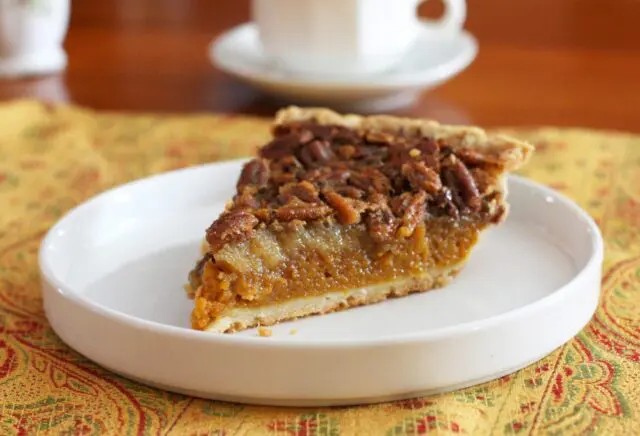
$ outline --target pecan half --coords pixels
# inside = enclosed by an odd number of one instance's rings
[[[301,176],[303,179],[315,184],[326,180],[329,170],[328,168],[314,168],[309,170]]]
[[[368,191],[372,190],[376,192],[388,194],[391,188],[391,184],[387,176],[383,172],[376,168],[366,168],[361,172],[352,174],[349,178],[349,183],[358,188]]]
[[[362,199],[364,195],[364,191],[361,190],[357,188],[350,186],[340,186],[342,187],[337,187],[336,186],[335,191],[341,195],[354,199]]]
[[[449,187],[443,185],[442,191],[437,200],[440,206],[444,210],[447,215],[454,219],[459,219],[460,213],[454,201],[452,192]]]
[[[260,188],[265,186],[268,182],[270,174],[270,171],[268,163],[265,159],[260,158],[256,158],[245,164],[243,168],[237,184],[237,189],[239,190],[248,185],[254,185]]]
[[[476,211],[480,210],[481,206],[481,201],[479,192],[475,182],[471,174],[465,165],[460,159],[454,158],[453,161],[452,168],[459,183],[462,196],[465,203],[471,210]]]
[[[479,168],[471,168],[470,171],[471,175],[475,182],[479,192],[481,196],[488,193],[492,185],[496,182],[496,178],[492,174],[485,171]]]
[[[271,162],[271,179],[275,186],[281,185],[295,181],[303,170],[302,164],[293,156],[287,156],[287,157]]]
[[[369,192],[367,200],[370,204],[372,209],[389,208],[388,203],[388,197],[382,194],[375,192]]]
[[[354,200],[346,198],[335,192],[331,191],[324,193],[325,200],[337,213],[338,221],[342,224],[354,224],[360,222],[360,213],[354,206],[353,202]]]
[[[360,160],[369,158],[375,155],[375,151],[374,151],[373,147],[368,146],[370,147],[360,145],[362,146],[358,146],[355,148],[355,152],[351,158],[356,160],[360,159]]]
[[[404,192],[400,195],[392,198],[390,202],[391,209],[396,217],[401,217],[404,215],[405,211],[408,206],[412,196],[410,192]]]
[[[310,204],[308,205],[286,205],[281,207],[276,210],[276,217],[280,220],[285,222],[295,220],[308,221],[320,219],[328,216],[332,214],[332,209],[326,205],[320,204]]]
[[[334,133],[334,127],[325,125],[315,124],[311,124],[305,127],[312,133],[314,138],[323,140],[327,140],[331,138]]]
[[[243,208],[256,209],[261,206],[261,202],[256,196],[255,188],[248,186],[243,188],[241,192],[234,200],[234,208]]]
[[[293,173],[281,172],[279,173],[274,173],[271,177],[272,180],[275,185],[280,185],[288,183],[294,182],[297,180],[297,176]]]
[[[272,130],[274,137],[280,137],[285,135],[290,134],[296,135],[300,144],[306,143],[310,141],[314,138],[313,132],[307,127],[310,127],[302,123],[292,123],[290,124],[278,125],[272,128]]]
[[[425,191],[421,191],[410,198],[404,212],[402,219],[402,226],[405,236],[412,234],[418,224],[424,221],[426,214],[426,207],[427,195]]]
[[[494,166],[498,167],[502,166],[502,162],[501,162],[499,157],[488,153],[481,153],[476,150],[462,148],[456,149],[456,154],[464,163],[468,165],[481,166]]]
[[[341,185],[347,182],[351,174],[350,170],[346,168],[333,168],[326,176],[326,181],[332,183],[336,185]]]
[[[417,190],[424,190],[430,194],[434,194],[440,191],[442,187],[442,183],[437,172],[430,168],[422,161],[412,161],[402,165],[402,174],[408,179],[410,184]]]
[[[344,127],[338,127],[331,133],[333,134],[332,141],[336,144],[355,144],[361,141],[360,135],[355,131],[351,129]]]
[[[388,145],[392,143],[394,139],[394,135],[385,132],[377,131],[370,131],[365,134],[365,139],[368,143],[373,144]]]
[[[303,169],[302,164],[297,160],[295,156],[288,156],[281,159],[276,163],[277,167],[280,171],[291,173],[295,173]]]
[[[213,252],[223,247],[226,243],[245,238],[247,234],[251,233],[259,221],[255,216],[247,211],[241,209],[229,212],[224,214],[209,227],[206,232],[206,239],[210,246]]]
[[[271,210],[267,208],[261,208],[253,211],[252,212],[256,218],[257,218],[262,222],[267,223],[273,220],[273,214]]]
[[[309,167],[315,164],[320,164],[328,162],[335,158],[335,155],[330,145],[327,141],[314,140],[303,146],[299,153],[299,159],[305,166]]]
[[[344,159],[350,159],[355,155],[357,150],[355,146],[353,145],[344,145],[339,147],[338,147],[337,151],[339,156],[343,158]]]
[[[328,141],[324,141],[314,140],[306,146],[308,148],[316,162],[327,162],[332,160],[336,157]]]
[[[294,197],[308,203],[316,203],[319,199],[319,192],[313,184],[307,181],[302,181],[297,183],[290,183],[283,186],[279,189],[279,201],[283,204],[288,204]]]
[[[265,146],[261,148],[259,153],[261,157],[274,160],[275,159],[279,159],[287,156],[293,153],[300,145],[300,138],[294,133],[289,133],[275,138]]]
[[[464,200],[460,191],[459,183],[454,171],[451,166],[447,166],[442,170],[441,174],[444,186],[448,188],[447,192],[445,192],[446,197],[452,201],[456,208],[461,211],[466,207]]]

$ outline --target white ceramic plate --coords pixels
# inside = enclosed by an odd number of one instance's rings
[[[241,163],[236,161],[182,170],[139,181],[108,191],[73,210],[51,229],[42,244],[40,255],[45,312],[53,328],[67,344],[94,361],[125,376],[174,391],[218,399],[267,404],[310,405],[333,405],[389,400],[454,389],[499,377],[540,359],[574,336],[590,320],[598,301],[603,247],[598,228],[585,212],[558,193],[516,176],[509,180],[511,212],[507,221],[484,237],[460,276],[448,288],[345,311],[276,325],[270,338],[258,337],[255,330],[225,336],[188,329],[191,304],[181,288],[197,257],[204,231],[232,194]]]
[[[427,25],[415,45],[399,65],[385,73],[359,77],[330,77],[302,75],[289,72],[275,63],[264,54],[259,40],[257,26],[253,23],[246,23],[230,30],[212,42],[209,48],[209,57],[217,67],[269,94],[297,104],[313,104],[360,112],[391,110],[411,104],[421,92],[437,86],[450,79],[465,69],[475,58],[478,48],[477,43],[472,35],[464,31],[445,39],[434,39]]]

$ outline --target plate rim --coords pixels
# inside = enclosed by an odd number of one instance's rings
[[[301,341],[275,336],[266,339],[260,337],[219,334],[180,327],[140,318],[106,307],[86,298],[58,277],[49,262],[47,254],[47,247],[55,232],[74,216],[95,203],[133,186],[151,183],[159,178],[176,177],[184,173],[201,171],[213,167],[238,165],[247,160],[244,158],[196,165],[168,172],[153,175],[115,186],[93,196],[68,211],[52,225],[41,242],[38,251],[38,265],[42,280],[47,282],[49,286],[42,285],[45,307],[48,292],[54,292],[80,306],[84,310],[104,317],[134,329],[154,330],[160,334],[212,344],[220,343],[238,346],[278,348],[286,349],[365,348],[442,340],[444,338],[453,338],[473,332],[478,333],[509,321],[513,318],[519,318],[543,309],[558,299],[562,299],[573,290],[574,284],[585,276],[595,267],[600,268],[604,254],[604,244],[600,230],[592,217],[573,200],[554,190],[539,183],[518,175],[509,175],[509,182],[513,181],[541,191],[567,207],[588,225],[591,237],[590,244],[591,250],[590,257],[581,269],[575,273],[569,281],[551,293],[533,302],[490,317],[423,331],[390,335],[376,338],[315,339],[307,341]]]

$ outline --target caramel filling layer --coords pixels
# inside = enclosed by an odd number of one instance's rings
[[[207,255],[191,275],[191,287],[195,292],[195,307],[192,313],[192,326],[197,329],[204,329],[214,320],[232,307],[259,307],[285,301],[393,281],[399,278],[421,275],[436,268],[451,267],[464,261],[477,240],[479,232],[486,225],[476,222],[443,218],[423,222],[409,235],[401,235],[390,243],[381,244],[374,241],[364,225],[341,226],[328,223],[309,223],[296,229],[284,228],[276,231],[267,227],[256,231],[251,239],[237,244],[229,244],[216,252],[214,256]]]

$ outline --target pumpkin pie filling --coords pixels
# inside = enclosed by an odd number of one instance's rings
[[[459,272],[483,230],[504,220],[507,213],[505,174],[523,164],[533,150],[530,145],[505,137],[488,138],[481,129],[446,126],[430,121],[378,116],[340,115],[325,109],[304,109],[292,107],[278,112],[273,129],[273,139],[259,150],[258,156],[245,164],[237,184],[236,194],[223,213],[206,231],[206,252],[189,275],[188,293],[195,301],[191,319],[194,329],[229,332],[304,316],[324,313],[444,286]]]

